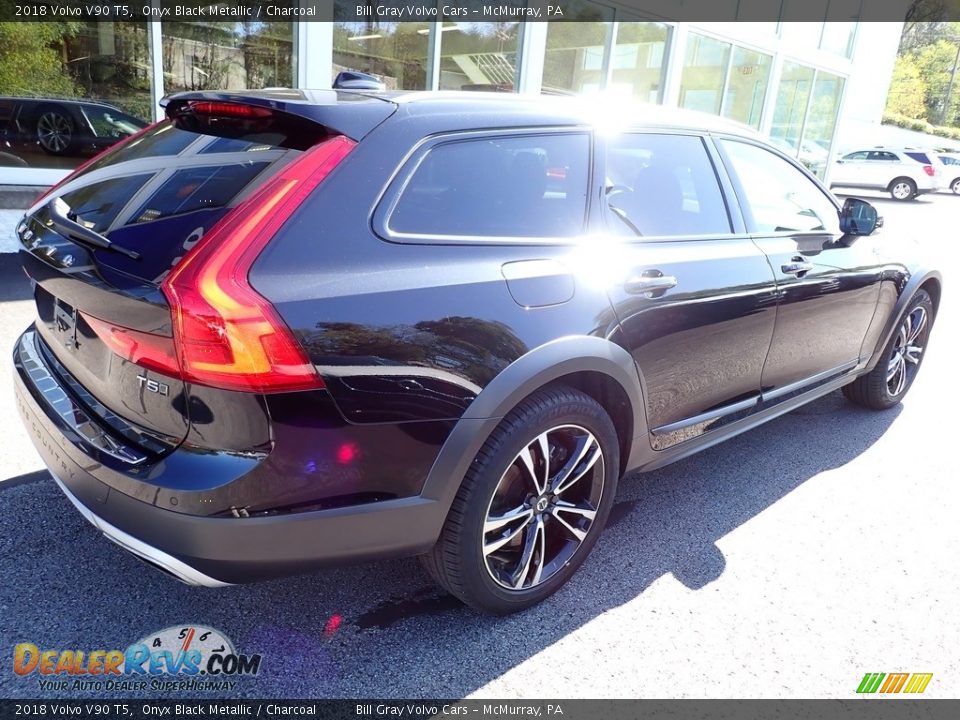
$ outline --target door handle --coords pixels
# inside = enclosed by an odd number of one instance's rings
[[[625,291],[631,294],[647,294],[649,298],[655,293],[662,293],[676,286],[678,282],[676,277],[664,275],[658,270],[647,270],[641,273],[632,275],[625,281]]]
[[[813,264],[805,262],[792,262],[781,265],[781,269],[783,273],[788,274],[800,275],[809,271],[814,268]]]

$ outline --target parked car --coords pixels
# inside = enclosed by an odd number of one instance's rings
[[[960,195],[960,154],[955,154],[946,153],[937,155],[943,167],[945,181],[944,185],[950,189],[955,194]]]
[[[282,92],[184,93],[166,99],[167,118],[101,155],[37,201],[17,228],[24,268],[35,283],[37,318],[14,347],[17,403],[26,427],[59,486],[87,519],[117,544],[185,582],[213,586],[311,570],[329,563],[418,554],[438,583],[468,604],[498,614],[539,603],[568,581],[598,540],[624,473],[661,467],[839,389],[855,404],[884,411],[902,401],[920,369],[941,295],[941,274],[920,264],[900,238],[872,235],[879,218],[870,204],[852,198],[841,205],[809,171],[736,122],[645,105],[631,111],[634,123],[617,134],[606,131],[610,112],[575,101],[498,94]]]
[[[382,91],[386,89],[386,85],[377,77],[372,74],[349,70],[351,71],[340,71],[335,78],[332,85],[333,89],[356,90],[365,90]]]
[[[771,137],[770,142],[790,156],[797,157],[803,165],[816,174],[827,167],[829,155],[829,150],[820,143],[809,139],[803,140],[797,147],[792,143],[796,142],[783,137]]]
[[[45,98],[0,97],[0,136],[9,147],[36,145],[50,155],[78,155],[96,153],[145,127],[147,123],[111,105],[88,100]]]
[[[936,191],[945,185],[940,162],[934,152],[911,148],[901,149],[879,147],[867,149],[860,149],[844,154],[835,162],[830,179],[831,187],[845,187],[888,191],[893,199],[901,201],[911,200],[919,195]]]

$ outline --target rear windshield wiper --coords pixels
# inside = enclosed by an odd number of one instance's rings
[[[140,253],[123,247],[114,243],[106,237],[78,222],[76,214],[72,213],[69,206],[60,198],[55,198],[46,205],[52,225],[61,233],[78,243],[86,246],[122,254],[134,260],[138,260],[142,257]]]

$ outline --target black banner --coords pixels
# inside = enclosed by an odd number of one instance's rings
[[[246,22],[299,21],[383,23],[435,21],[494,22],[520,21],[543,22],[569,22],[597,20],[602,9],[580,0],[0,0],[0,21],[31,22],[116,21],[241,21]],[[634,18],[700,22],[731,21],[904,21],[914,22],[960,20],[960,0],[863,0],[858,10],[848,2],[822,3],[789,3],[776,0],[609,0],[606,4]]]
[[[633,720],[641,718],[720,720],[800,720],[827,718],[834,720],[898,720],[906,718],[922,718],[926,720],[955,719],[960,711],[960,700],[898,700],[549,700],[240,700],[181,700],[159,701],[97,700],[86,701],[0,700],[0,720],[32,718],[51,720],[74,718],[88,720],[92,718],[141,720],[145,718],[321,718],[325,720],[381,719],[412,720],[470,718],[504,720],[515,718],[561,718],[565,720]]]

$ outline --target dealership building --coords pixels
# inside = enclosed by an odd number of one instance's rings
[[[597,93],[722,115],[752,126],[823,176],[835,152],[867,137],[880,123],[902,27],[898,22],[857,22],[860,0],[830,0],[829,18],[848,17],[844,22],[669,22],[641,16],[615,3],[583,1],[575,3],[577,22],[462,22],[456,18],[419,22],[369,18],[340,22],[250,22],[218,21],[88,22],[72,28],[69,35],[43,39],[49,52],[31,60],[38,69],[21,87],[0,87],[0,127],[6,127],[6,147],[0,147],[0,184],[46,185],[58,180],[90,153],[90,143],[76,135],[123,136],[131,125],[160,118],[159,98],[176,91],[226,88],[236,90],[275,87],[330,88],[337,74],[348,69],[375,75],[387,89],[485,91],[587,95]],[[83,103],[91,99],[114,106],[108,109]],[[71,138],[64,142],[64,122]]]

